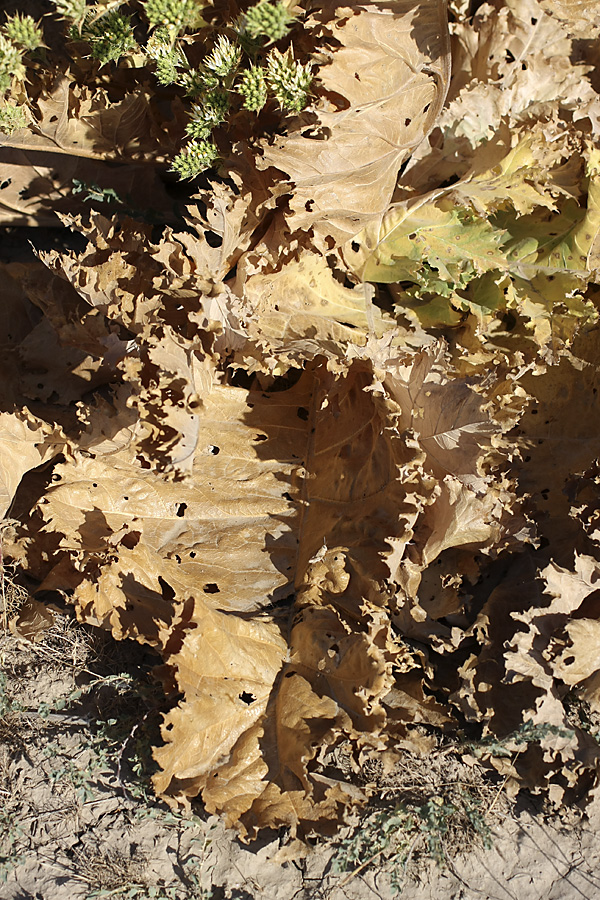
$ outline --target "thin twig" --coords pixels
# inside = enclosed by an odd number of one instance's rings
[[[382,848],[361,864],[344,878],[337,886],[340,889],[350,882],[353,878],[362,872],[383,853],[385,848]]]
[[[507,773],[502,782],[488,810],[487,809],[488,815],[492,811],[501,794],[504,789],[509,777],[510,777],[510,773]],[[511,762],[513,766],[516,760],[522,751],[518,750],[520,751],[516,751]]]

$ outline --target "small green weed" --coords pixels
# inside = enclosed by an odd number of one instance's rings
[[[103,188],[94,182],[87,183],[78,179],[72,179],[72,188],[73,194],[85,193],[84,202],[112,203],[120,205],[124,202],[113,188]]]
[[[481,758],[488,755],[500,758],[507,758],[522,750],[528,745],[541,740],[551,735],[556,737],[567,738],[572,738],[575,733],[572,729],[566,729],[547,723],[535,724],[531,721],[527,721],[514,731],[500,739],[492,734],[485,737],[476,742],[468,743],[464,745],[474,757]]]
[[[342,885],[374,863],[389,873],[393,894],[401,893],[408,877],[411,860],[417,855],[432,859],[439,865],[444,865],[457,842],[464,843],[465,838],[479,839],[487,849],[491,846],[491,831],[482,808],[481,799],[465,785],[460,791],[454,791],[452,801],[445,796],[433,796],[421,804],[406,802],[391,808],[377,810],[364,817],[353,834],[341,841],[333,863],[334,873],[349,873],[343,881]]]
[[[9,809],[2,809],[0,812],[0,884],[6,882],[8,876],[12,870],[22,862],[23,858],[23,854],[17,851],[17,847],[19,840],[23,834],[22,830],[17,820],[17,811]]]

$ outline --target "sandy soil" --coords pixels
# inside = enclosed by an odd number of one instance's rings
[[[373,806],[336,840],[314,840],[304,856],[294,857],[287,836],[270,834],[247,846],[217,820],[206,816],[199,805],[189,816],[175,814],[153,797],[148,780],[152,770],[151,747],[165,701],[150,677],[155,658],[138,645],[116,644],[108,636],[78,624],[65,609],[33,644],[5,628],[0,639],[0,894],[1,900],[90,900],[97,897],[170,900],[318,900],[363,900],[394,897],[393,876],[403,885],[402,896],[417,900],[475,900],[595,900],[600,894],[599,855],[600,804],[592,803],[585,817],[576,810],[565,811],[563,818],[547,816],[526,797],[511,807],[499,785],[477,771],[469,771],[448,752],[421,762],[408,760],[377,794],[380,810],[393,811],[393,793],[411,780],[413,793],[446,796],[447,786],[480,798],[492,848],[487,850],[472,831],[456,829],[443,835],[441,866],[426,857],[424,835],[412,840],[407,862],[387,866],[385,854],[375,854],[371,865],[359,868],[370,856],[366,845],[348,871],[340,872],[355,836],[368,833]]]

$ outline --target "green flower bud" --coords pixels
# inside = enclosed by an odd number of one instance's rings
[[[295,18],[281,2],[266,0],[261,1],[249,9],[241,19],[241,30],[251,38],[262,36],[266,37],[271,41],[276,41],[285,36]]]
[[[18,13],[13,16],[8,18],[3,28],[4,33],[13,43],[27,50],[32,51],[43,45],[43,37],[41,29],[37,26],[33,18],[28,15],[21,15]]]
[[[156,60],[172,52],[173,46],[172,35],[168,28],[164,27],[160,27],[155,29],[151,36],[148,39],[145,48],[146,53],[151,59]]]
[[[176,172],[181,179],[192,179],[208,168],[210,168],[218,157],[218,152],[215,144],[211,141],[204,139],[194,140],[190,141],[178,155],[173,159],[170,171]]]
[[[254,112],[259,112],[265,105],[267,98],[267,86],[263,69],[256,66],[252,66],[242,73],[240,80],[236,86],[236,90],[244,99],[243,106],[248,110]]]
[[[171,53],[163,56],[156,60],[156,65],[155,74],[158,82],[163,85],[168,85],[178,83],[180,78],[180,73],[178,69],[179,61],[178,53]]]
[[[295,60],[291,48],[284,54],[273,48],[267,59],[266,79],[269,87],[280,104],[282,108],[294,113],[299,113],[307,106],[309,98],[309,90],[312,80],[311,68],[310,64],[303,65]]]

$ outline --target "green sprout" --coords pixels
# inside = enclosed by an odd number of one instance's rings
[[[185,132],[187,141],[172,162],[171,170],[184,179],[193,178],[214,164],[218,155],[212,132],[226,123],[230,115],[242,109],[252,113],[260,113],[271,95],[285,112],[299,113],[307,106],[313,77],[310,63],[302,64],[295,59],[291,48],[282,53],[274,47],[270,52],[260,48],[285,37],[295,22],[286,0],[259,0],[237,19],[216,32],[212,28],[202,36],[197,32],[208,24],[201,16],[209,0],[140,0],[138,5],[149,23],[150,33],[142,47],[136,43],[131,17],[116,10],[123,2],[112,3],[110,11],[88,0],[53,0],[57,13],[69,22],[68,33],[73,40],[84,40],[90,45],[91,56],[103,65],[142,51],[159,85],[180,87],[193,102]],[[5,38],[0,50],[0,92],[8,93],[15,80],[25,76],[21,47]],[[23,37],[22,44],[28,47],[42,38],[32,17],[16,16],[11,27]],[[8,130],[21,127],[25,115],[10,108],[0,114],[0,126]],[[192,67],[185,46],[208,44],[204,58]]]

